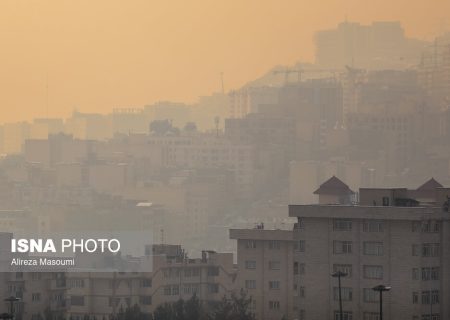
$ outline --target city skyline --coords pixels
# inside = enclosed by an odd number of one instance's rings
[[[330,1],[316,5],[301,2],[287,1],[280,6],[278,2],[214,3],[199,1],[174,6],[170,4],[136,2],[126,5],[113,2],[85,3],[46,3],[18,5],[3,1],[1,13],[3,29],[0,36],[4,44],[1,66],[3,70],[0,80],[3,91],[0,101],[5,108],[0,123],[48,117],[68,117],[75,108],[83,112],[106,113],[116,107],[139,107],[159,101],[195,102],[198,97],[221,91],[221,72],[223,72],[226,91],[239,88],[249,81],[258,78],[276,65],[292,65],[299,61],[314,62],[314,33],[319,30],[334,28],[345,19],[367,25],[375,21],[400,21],[407,37],[430,40],[436,35],[448,30],[449,22],[444,13],[450,10],[450,5],[443,0],[430,5],[417,2],[397,1],[386,11],[384,2],[362,4],[356,0],[343,2]],[[259,15],[252,14],[256,8]]]

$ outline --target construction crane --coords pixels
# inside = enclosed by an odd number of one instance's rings
[[[337,72],[341,72],[343,70],[335,69],[291,69],[287,68],[284,70],[277,70],[273,71],[273,74],[284,74],[285,76],[285,85],[287,85],[289,81],[289,75],[293,73],[297,73],[298,77],[299,84],[302,80],[302,74],[307,73],[332,73],[334,78],[335,77]]]

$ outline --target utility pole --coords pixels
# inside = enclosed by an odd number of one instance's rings
[[[379,292],[379,320],[383,320],[383,308],[382,295],[384,291],[388,291],[391,290],[391,287],[382,285],[375,286],[377,287],[372,288],[373,290]]]
[[[339,271],[332,274],[332,277],[337,278],[338,278],[338,292],[339,304],[340,320],[343,320],[343,308],[342,304],[341,287],[341,277],[345,277],[348,274],[341,271]]]

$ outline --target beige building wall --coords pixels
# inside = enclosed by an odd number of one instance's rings
[[[288,319],[295,319],[298,313],[298,310],[296,302],[298,298],[297,291],[296,275],[294,275],[294,254],[296,247],[293,238],[293,232],[285,230],[243,229],[230,229],[230,239],[237,239],[237,262],[238,274],[236,282],[236,290],[244,289],[253,300],[252,309],[255,315],[258,320],[276,320],[281,319],[284,315]]]

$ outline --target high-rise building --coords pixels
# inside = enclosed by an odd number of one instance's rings
[[[334,29],[320,31],[315,35],[316,49],[316,63],[322,67],[331,68],[343,68],[347,66],[368,69],[401,69],[417,65],[420,60],[421,50],[428,44],[422,41],[405,37],[404,31],[399,21],[386,21],[374,22],[370,25],[363,25],[346,21],[341,23]]]
[[[415,190],[400,188],[360,189],[358,204],[351,204],[347,202],[349,190],[342,182],[334,184],[342,187],[331,190],[322,184],[319,194],[319,204],[305,205],[290,205],[289,215],[298,219],[293,238],[306,249],[297,254],[297,260],[304,262],[304,272],[300,275],[298,286],[303,288],[304,294],[299,301],[299,309],[304,310],[304,319],[312,320],[339,319],[339,293],[338,280],[330,275],[335,272],[341,271],[347,274],[342,280],[341,295],[343,302],[344,319],[378,319],[379,295],[372,288],[378,285],[387,285],[393,288],[383,296],[384,312],[384,319],[395,320],[448,319],[450,315],[450,307],[447,302],[450,298],[450,243],[449,188],[444,188],[433,179]]]

